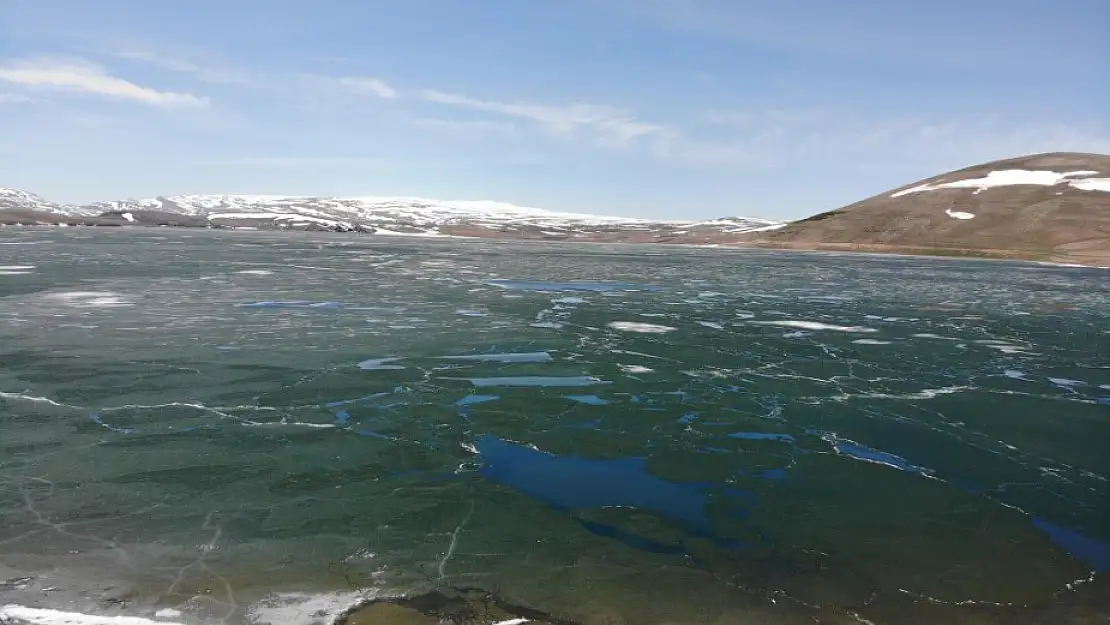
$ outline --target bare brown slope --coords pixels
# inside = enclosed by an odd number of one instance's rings
[[[1064,183],[1053,186],[1015,185],[989,188],[978,192],[971,188],[929,190],[892,197],[895,192],[921,185],[984,177],[996,170],[1097,171],[1096,177],[1110,177],[1110,155],[1070,153],[1049,153],[1002,160],[961,169],[889,191],[839,209],[807,218],[760,237],[760,242],[794,248],[861,249],[869,251],[961,253],[1099,263],[1110,259],[1110,192],[1081,190]],[[945,212],[949,210],[975,214],[974,219],[954,219]]]

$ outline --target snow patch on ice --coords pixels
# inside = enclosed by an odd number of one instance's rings
[[[619,331],[638,333],[659,334],[667,333],[676,330],[676,328],[668,326],[638,322],[615,321],[607,324],[608,327]]]
[[[344,615],[372,600],[382,598],[381,592],[369,590],[354,592],[340,592],[320,594],[296,593],[276,593],[252,605],[248,611],[248,621],[253,625],[332,625]],[[141,625],[139,624],[119,624],[123,625]]]
[[[879,331],[877,329],[861,326],[844,326],[813,321],[799,320],[777,320],[773,321],[751,321],[752,324],[794,328],[805,330],[823,330],[852,333],[874,333]]]
[[[0,621],[5,623],[11,621],[33,625],[171,625],[166,621],[156,621],[142,617],[128,616],[102,616],[42,608],[33,608],[12,604],[0,606]]]
[[[59,300],[68,305],[83,308],[105,308],[133,306],[133,303],[126,300],[118,293],[103,291],[73,291],[47,295],[49,299]]]

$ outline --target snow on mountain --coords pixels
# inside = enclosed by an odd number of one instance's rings
[[[409,197],[303,197],[260,195],[179,195],[101,202],[80,206],[59,205],[22,191],[0,188],[0,211],[35,212],[78,219],[87,224],[208,226],[228,228],[302,229],[370,232],[374,234],[435,237],[463,236],[646,242],[657,241],[682,242],[695,239],[699,242],[778,228],[784,224],[766,219],[731,217],[701,222],[647,219],[561,212],[491,201],[446,201]]]
[[[561,212],[491,201],[446,201],[409,197],[302,197],[259,195],[175,195],[142,199],[102,202],[80,207],[55,207],[44,210],[71,215],[89,215],[135,213],[150,211],[204,218],[214,224],[248,228],[264,221],[278,227],[303,227],[309,225],[332,229],[365,229],[386,234],[421,234],[436,236],[440,227],[474,227],[502,232],[539,231],[551,235],[588,231],[651,231],[670,230],[686,227],[699,227],[732,234],[779,227],[779,222],[762,219],[735,217],[705,222],[647,219]]]
[[[0,187],[0,210],[29,210],[47,212],[56,212],[58,206],[45,200],[39,196],[20,190]]]
[[[287,219],[290,214],[308,219],[360,223],[391,223],[413,227],[465,224],[487,226],[521,225],[542,226],[598,226],[667,223],[640,219],[557,212],[490,201],[443,201],[415,198],[361,197],[346,198],[326,197],[296,197],[249,195],[179,195],[117,202],[103,202],[92,205],[102,212],[152,210],[218,219]]]
[[[736,217],[722,218],[686,224],[686,227],[691,229],[704,227],[713,228],[728,233],[750,233],[774,230],[784,227],[786,223],[758,218]]]
[[[17,189],[0,187],[0,211],[29,211],[77,216],[87,216],[99,214],[99,210],[95,208],[61,205],[47,200],[38,195]]]
[[[1091,178],[1101,172],[1093,170],[1085,170],[1066,172],[1058,172],[1046,170],[993,170],[983,177],[944,182],[922,184],[892,193],[890,197],[895,198],[914,193],[944,189],[973,188],[975,195],[992,188],[1020,185],[1054,186],[1066,183],[1077,189],[1089,191],[1110,191],[1110,178]]]

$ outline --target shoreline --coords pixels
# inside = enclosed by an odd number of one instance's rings
[[[0,224],[0,232],[9,229],[19,231],[46,231],[61,228],[106,228],[156,230],[167,228],[191,230],[207,230],[261,232],[301,232],[317,234],[356,234],[362,236],[379,236],[389,239],[407,238],[425,240],[437,239],[521,243],[671,246],[708,249],[808,252],[826,252],[910,258],[1026,262],[1064,268],[1110,269],[1110,250],[1087,254],[1062,253],[1053,251],[1013,250],[870,244],[864,243],[802,243],[765,240],[733,240],[718,242],[696,240],[688,242],[587,239],[565,239],[440,234],[436,237],[421,233],[392,232],[388,234],[376,234],[365,232],[337,232],[333,230],[180,226],[170,225],[82,224],[78,223],[38,224]]]
[[[567,605],[552,611],[481,587],[448,585],[410,593],[391,593],[378,588],[306,592],[272,591],[224,616],[183,609],[127,602],[96,609],[59,601],[0,602],[0,623],[7,625],[263,625],[521,625],[528,623],[535,625],[623,625],[670,622],[665,614],[633,614],[622,611],[603,593],[583,604]],[[1055,600],[1037,605],[1000,604],[969,601],[956,605],[912,594],[851,606],[797,604],[790,600],[762,605],[740,602],[705,615],[697,622],[714,625],[742,625],[753,623],[885,624],[911,617],[926,623],[962,622],[975,625],[1056,623],[1077,625],[1110,615],[1110,579],[1092,574],[1089,579],[1078,581],[1056,595]]]

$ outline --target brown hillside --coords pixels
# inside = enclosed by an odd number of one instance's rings
[[[899,251],[984,252],[996,255],[1076,262],[1099,262],[1110,259],[1110,190],[1083,190],[1070,182],[1088,180],[1085,186],[1103,188],[1110,177],[1110,155],[1071,153],[1047,153],[991,162],[954,171],[886,192],[842,208],[807,218],[760,237],[762,242],[800,248],[850,247],[875,251]],[[943,188],[898,194],[915,187],[986,178],[1010,178],[1005,182],[1053,177],[1049,172],[1073,174],[1053,185],[1007,184],[982,188]],[[1017,170],[1042,174],[998,173]],[[962,219],[951,216],[968,213],[975,217]]]

